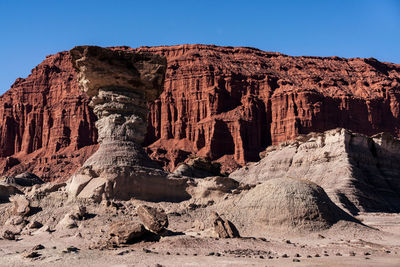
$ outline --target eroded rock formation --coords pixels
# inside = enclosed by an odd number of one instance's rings
[[[172,168],[190,153],[209,157],[222,163],[224,171],[249,161],[259,161],[259,152],[269,146],[313,131],[320,132],[339,127],[370,135],[382,132],[387,132],[400,137],[400,65],[383,63],[373,59],[347,59],[336,57],[292,57],[277,53],[266,52],[251,48],[240,48],[197,45],[185,45],[183,46],[139,48],[139,51],[153,52],[166,56],[168,63],[164,91],[160,98],[152,104],[149,123],[148,143],[153,152],[152,157],[163,159]]]
[[[161,161],[169,171],[192,154],[222,162],[222,171],[231,170],[250,161],[259,161],[259,153],[269,146],[314,131],[320,132],[339,127],[370,135],[385,131],[400,137],[400,65],[380,62],[374,59],[347,59],[335,57],[292,57],[277,53],[266,52],[251,48],[218,47],[209,45],[182,45],[166,47],[142,47],[132,51],[160,54],[168,60],[163,93],[150,106],[145,144],[150,157]],[[95,118],[88,104],[88,97],[78,88],[76,71],[72,66],[69,52],[63,52],[48,58],[36,68],[28,78],[17,80],[10,90],[0,98],[0,158],[0,166],[4,173],[30,171],[47,180],[65,178],[77,168],[95,151],[96,131],[94,126]],[[130,51],[129,47],[118,47],[111,50]]]
[[[316,184],[308,181],[288,178],[277,178],[266,181],[237,197],[234,197],[216,205],[215,209],[224,213],[224,215],[238,226],[240,231],[248,234],[260,231],[270,232],[279,229],[286,231],[291,231],[295,230],[300,231],[317,231],[323,229],[327,229],[340,220],[358,222],[354,218],[342,210],[331,201],[323,189]]]
[[[387,134],[380,134],[369,137],[351,132],[344,129],[336,129],[321,133],[312,133],[299,137],[294,141],[283,143],[279,146],[269,147],[264,154],[264,158],[258,162],[242,168],[232,173],[230,177],[246,183],[255,183],[283,177],[309,180],[321,186],[335,203],[353,213],[360,211],[383,211],[398,212],[400,205],[400,141]]]
[[[72,197],[90,198],[96,201],[113,198],[128,200],[132,197],[149,200],[182,199],[185,194],[185,179],[167,179],[166,173],[155,165],[145,152],[141,145],[146,134],[147,102],[155,100],[161,94],[166,64],[165,58],[152,54],[113,50],[92,46],[82,46],[74,48],[70,52],[74,66],[78,72],[78,80],[81,87],[91,98],[90,105],[98,118],[96,125],[98,132],[99,149],[85,162],[80,170],[72,177],[68,188]],[[162,187],[170,186],[169,190],[157,188],[157,184]]]
[[[76,72],[73,68],[69,52],[62,52],[55,55],[49,56],[40,64],[32,70],[31,74],[25,79],[18,78],[10,89],[0,97],[0,173],[17,174],[27,171],[34,173],[46,181],[61,179],[65,179],[80,166],[96,149],[97,132],[94,125],[96,118],[92,111],[88,106],[89,98],[79,87],[76,78]]]

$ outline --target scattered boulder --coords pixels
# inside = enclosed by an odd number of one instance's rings
[[[138,206],[137,211],[139,218],[142,222],[147,230],[156,234],[159,234],[165,231],[165,230],[168,226],[168,217],[166,213],[162,210],[157,208],[151,207],[144,205],[143,205],[139,207]]]
[[[14,195],[10,197],[10,200],[13,204],[13,214],[17,215],[18,216],[25,216],[29,215],[30,211],[31,211],[30,202],[24,195]]]
[[[43,225],[43,224],[35,220],[33,221],[32,221],[26,226],[30,229],[38,229],[42,227]]]
[[[68,214],[67,213],[61,221],[57,224],[57,228],[60,229],[70,229],[78,227],[75,217],[69,213]]]
[[[213,222],[214,231],[218,238],[236,238],[240,237],[240,235],[237,229],[231,221],[222,219],[217,213],[212,213],[211,218]]]
[[[141,240],[141,239],[147,232],[143,225],[143,224],[136,222],[120,221],[122,222],[117,222],[113,224],[110,226],[109,235],[112,237],[114,237],[117,244],[129,244],[137,242]]]
[[[48,183],[44,184],[37,184],[33,186],[32,186],[30,191],[26,192],[26,195],[29,197],[43,197],[53,192],[55,192],[62,188],[66,186],[66,183]]]
[[[35,246],[32,248],[32,251],[39,250],[41,250],[45,248],[43,245],[39,244]]]
[[[87,215],[87,211],[85,206],[79,205],[77,205],[71,213],[70,213],[72,217],[77,220],[81,220],[85,219]]]
[[[5,230],[3,233],[3,238],[7,240],[15,240],[15,233],[13,233],[13,232],[9,230]]]
[[[36,251],[29,251],[24,253],[21,255],[25,258],[36,258],[42,255]]]
[[[72,246],[70,246],[66,248],[61,252],[66,253],[72,253],[70,252],[74,253],[77,253],[81,250],[79,248]]]

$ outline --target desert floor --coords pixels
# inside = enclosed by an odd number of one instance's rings
[[[91,240],[85,237],[85,231],[77,229],[49,232],[40,230],[30,235],[21,235],[18,241],[0,240],[0,266],[155,266],[400,266],[400,214],[374,213],[364,213],[356,217],[370,227],[361,227],[352,223],[339,222],[328,230],[316,233],[291,235],[278,233],[271,233],[269,238],[246,237],[235,239],[221,239],[203,236],[199,233],[192,230],[185,216],[174,217],[170,216],[170,228],[174,234],[163,237],[157,242],[142,242],[117,248],[107,249],[89,249]],[[36,251],[41,255],[32,259],[23,256],[37,244],[41,244],[46,248]],[[79,252],[65,252],[66,248],[72,246],[79,248]]]

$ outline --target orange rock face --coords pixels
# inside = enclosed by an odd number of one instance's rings
[[[165,56],[168,62],[164,91],[159,99],[149,105],[151,112],[148,119],[148,130],[145,144],[150,157],[162,161],[167,169],[172,170],[190,154],[209,157],[223,164],[223,169],[228,171],[249,161],[259,160],[259,153],[269,145],[278,143],[312,131],[321,132],[338,126],[369,135],[384,131],[400,137],[400,65],[380,62],[374,59],[347,59],[335,57],[292,57],[277,53],[266,52],[251,48],[240,48],[199,45],[182,45],[166,47],[143,47],[136,50],[156,53]],[[76,74],[72,68],[68,54],[63,52],[48,58],[36,68],[28,78],[17,80],[11,89],[0,98],[0,160],[0,166],[3,172],[15,172],[27,169],[50,179],[58,179],[69,176],[96,148],[95,118],[88,105],[88,99],[79,89],[76,82]],[[124,47],[112,49],[130,49]]]
[[[97,134],[94,127],[95,117],[88,107],[88,97],[80,90],[76,81],[76,75],[68,54],[63,52],[48,57],[39,65],[32,70],[32,74],[25,79],[17,79],[9,91],[0,97],[0,172],[11,174],[28,170],[37,174],[46,180],[64,179],[85,161],[96,149]]]
[[[165,56],[169,60],[164,92],[158,101],[151,104],[151,112],[147,142],[154,158],[164,159],[171,169],[189,153],[194,153],[200,156],[207,156],[222,163],[225,170],[229,170],[248,161],[255,161],[259,159],[259,153],[269,145],[278,143],[312,131],[320,132],[337,127],[341,127],[369,135],[384,131],[400,137],[400,65],[380,62],[374,59],[347,59],[335,57],[324,58],[318,57],[292,57],[277,53],[266,52],[250,48],[239,48],[198,45],[184,45],[182,46],[142,48],[138,50],[155,52]]]

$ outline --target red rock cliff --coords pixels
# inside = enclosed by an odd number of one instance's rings
[[[162,54],[168,58],[168,65],[164,92],[159,100],[152,104],[148,142],[155,158],[165,157],[170,160],[170,166],[176,165],[188,152],[209,157],[224,163],[226,169],[250,161],[259,160],[258,154],[267,146],[291,139],[300,134],[342,127],[358,132],[371,135],[384,130],[400,137],[400,116],[399,112],[400,88],[400,65],[380,62],[374,59],[347,59],[335,57],[324,58],[318,57],[292,57],[277,53],[266,52],[250,48],[239,48],[196,45],[143,48],[138,49]]]
[[[374,59],[347,59],[335,57],[294,57],[248,48],[221,47],[204,45],[183,45],[166,47],[143,47],[136,50],[161,54],[167,58],[168,66],[163,93],[159,99],[150,104],[149,127],[145,144],[150,156],[163,162],[171,170],[190,154],[205,156],[223,163],[225,169],[229,170],[248,161],[258,160],[258,154],[268,146],[293,138],[299,134],[341,127],[369,135],[384,131],[400,137],[400,65],[380,62]],[[67,176],[83,159],[93,152],[96,138],[93,115],[87,105],[87,99],[79,89],[67,54],[63,52],[47,58],[26,80],[18,80],[8,92],[0,98],[0,135],[0,157],[13,156],[26,163],[25,158],[36,158],[39,164],[32,169],[40,174],[44,169],[55,175]],[[64,151],[80,155],[57,159],[58,166],[51,163],[43,166],[46,157],[65,157]],[[14,162],[11,157],[9,165],[18,164],[9,171],[25,165]],[[58,165],[69,167],[64,174],[60,174]],[[81,147],[82,153],[76,152]],[[67,162],[75,160],[72,165]]]
[[[95,117],[88,107],[88,97],[81,92],[76,81],[76,74],[73,68],[68,53],[62,52],[55,55],[47,57],[43,62],[32,70],[32,74],[25,79],[17,79],[9,91],[0,97],[0,158],[0,172],[16,173],[28,170],[36,173],[46,180],[65,178],[85,161],[95,150],[97,137],[94,125]]]

